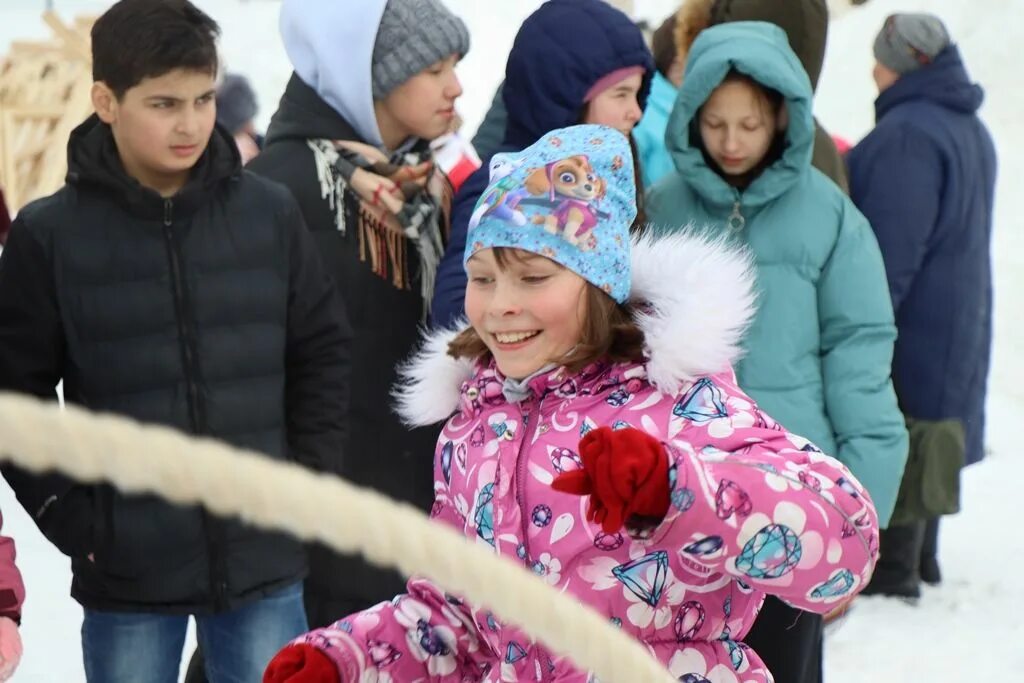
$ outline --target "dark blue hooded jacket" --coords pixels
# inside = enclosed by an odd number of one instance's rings
[[[653,59],[640,31],[627,16],[602,0],[549,0],[525,20],[518,33],[508,59],[502,97],[508,113],[504,142],[498,152],[518,151],[527,147],[549,131],[579,123],[586,93],[599,79],[617,69],[640,65],[647,69],[638,104],[645,106],[654,68]],[[463,313],[467,279],[463,260],[468,223],[476,203],[488,184],[490,158],[485,158],[481,168],[467,179],[456,196],[452,214],[451,235],[447,250],[439,267],[432,309],[432,320],[435,325],[452,326]]]
[[[931,65],[906,74],[876,99],[876,128],[849,153],[851,197],[871,223],[882,249],[898,328],[893,369],[894,384],[904,413],[915,420],[960,420],[965,432],[966,462],[975,462],[983,457],[984,402],[991,344],[992,284],[990,250],[996,165],[995,147],[986,128],[976,114],[984,99],[983,89],[969,80],[958,49],[953,45],[939,54]]]

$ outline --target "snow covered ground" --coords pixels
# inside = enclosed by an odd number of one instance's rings
[[[865,6],[838,13],[831,27],[827,59],[817,100],[817,113],[827,128],[856,142],[873,124],[870,45],[885,16],[892,11],[931,11],[943,17],[961,46],[973,77],[987,89],[984,117],[996,138],[1001,160],[993,254],[996,268],[995,355],[991,383],[987,461],[964,473],[965,512],[944,522],[941,552],[946,581],[942,587],[928,590],[917,608],[882,598],[859,598],[852,613],[832,630],[827,639],[826,674],[829,683],[848,683],[879,680],[944,682],[1014,680],[1024,668],[1024,622],[1017,614],[1024,604],[1024,586],[1016,575],[1014,562],[1024,560],[1024,534],[1020,533],[1017,485],[1024,480],[1024,458],[1017,449],[1016,428],[1024,422],[1024,363],[1015,352],[1024,346],[1024,319],[1017,296],[1024,296],[1024,221],[1011,196],[1024,176],[1024,90],[1020,85],[1018,52],[1009,37],[1024,35],[1024,0],[872,0]],[[69,563],[42,538],[4,483],[0,483],[0,507],[4,512],[4,532],[16,538],[28,592],[23,630],[26,653],[16,680],[24,683],[83,682],[78,632],[82,610],[68,597]],[[269,120],[290,70],[276,32],[276,0],[197,0],[222,25],[226,66],[246,74],[254,81],[262,107],[260,123]],[[469,131],[481,120],[503,71],[504,59],[520,21],[540,3],[535,0],[446,0],[469,24],[475,46],[459,68],[466,92],[459,105]],[[47,37],[47,28],[38,19],[44,0],[4,0],[0,5],[0,54],[11,39]],[[677,5],[676,0],[636,0],[637,15],[658,22]],[[110,4],[105,0],[53,0],[61,14],[98,13]]]

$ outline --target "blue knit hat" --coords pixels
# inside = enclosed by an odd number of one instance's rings
[[[479,200],[469,223],[464,263],[479,250],[496,247],[516,248],[544,256],[573,271],[620,303],[626,302],[630,288],[630,246],[629,229],[636,216],[636,191],[631,150],[627,138],[615,129],[594,125],[582,125],[551,131],[522,152],[495,155],[490,164],[490,184]]]

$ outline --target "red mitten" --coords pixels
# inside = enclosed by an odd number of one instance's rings
[[[561,492],[590,496],[587,514],[588,520],[600,524],[606,533],[614,533],[620,530],[628,519],[634,516],[663,519],[670,505],[669,460],[662,442],[638,429],[630,428],[618,430],[603,427],[590,432],[580,441],[579,446],[583,469],[562,474],[553,481],[552,487]]]
[[[289,645],[283,648],[269,663],[263,677],[263,683],[341,683],[337,668],[330,658],[320,650],[311,645],[303,643]]]

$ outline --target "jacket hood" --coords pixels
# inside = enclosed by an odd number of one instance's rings
[[[737,201],[737,192],[709,166],[698,143],[691,135],[691,124],[704,104],[733,68],[781,94],[786,102],[789,121],[782,155],[744,190],[741,201],[744,207],[760,207],[784,193],[810,168],[815,132],[812,110],[812,90],[808,77],[789,45],[784,30],[765,22],[732,22],[709,28],[701,33],[691,48],[682,85],[666,129],[667,148],[680,175],[711,205],[727,207]]]
[[[282,96],[277,110],[273,115],[266,134],[266,145],[285,139],[319,139],[364,141],[350,124],[297,75],[293,73]]]
[[[663,393],[676,394],[686,382],[728,369],[741,355],[741,339],[755,312],[754,272],[750,253],[724,241],[685,230],[667,237],[635,237],[631,253],[633,280],[629,299],[638,312],[636,320],[645,337],[646,357],[645,368],[649,381]],[[448,343],[469,324],[464,321],[456,328],[429,331],[416,355],[400,369],[400,382],[394,392],[397,413],[410,426],[424,426],[444,421],[458,410],[462,385],[474,375],[476,365],[472,359],[455,359],[447,354]]]
[[[971,82],[965,67],[958,47],[954,45],[946,48],[938,54],[931,64],[903,75],[889,88],[882,92],[876,100],[876,118],[880,119],[891,109],[901,103],[911,100],[927,100],[951,110],[971,114],[976,113],[984,101],[984,89],[979,85]]]
[[[810,79],[813,90],[817,87],[824,60],[828,28],[829,14],[826,0],[715,0],[710,7],[710,25],[742,21],[762,21],[771,23],[781,28],[786,34],[790,46],[802,64]],[[707,0],[687,0],[686,4],[696,2],[707,5]]]
[[[145,217],[159,217],[163,215],[165,200],[155,190],[145,187],[125,171],[110,127],[93,114],[70,133],[67,149],[68,163],[67,182],[72,185],[96,187],[109,192],[134,212]],[[242,169],[241,160],[237,147],[229,133],[220,126],[216,126],[205,151],[193,168],[188,182],[173,198],[177,212],[188,212],[201,203],[220,183],[239,176]]]
[[[373,106],[371,71],[373,50],[378,30],[387,0],[372,0],[320,2],[311,8],[308,0],[283,0],[279,23],[286,52],[297,76],[354,128],[360,140],[376,146],[383,145]]]
[[[508,115],[504,143],[514,149],[522,149],[532,144],[548,131],[578,124],[587,91],[602,77],[620,68],[642,66],[646,71],[640,94],[641,108],[645,106],[654,69],[653,58],[640,30],[625,14],[602,0],[548,0],[522,23],[507,61],[503,98]]]

